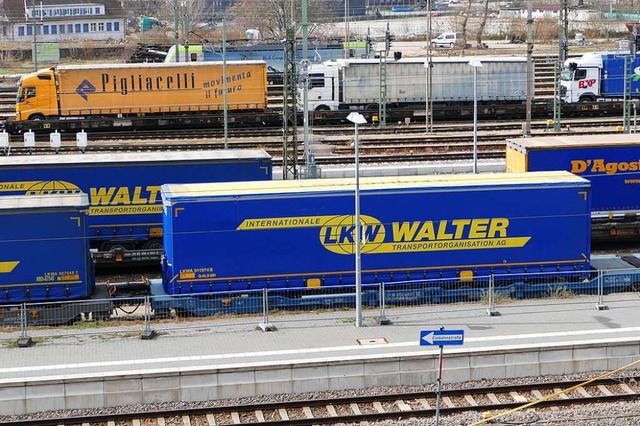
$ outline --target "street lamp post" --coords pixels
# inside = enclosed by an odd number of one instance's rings
[[[353,112],[348,115],[347,120],[355,124],[355,140],[354,144],[355,152],[355,235],[354,243],[355,247],[355,275],[356,297],[356,312],[355,327],[363,327],[362,308],[362,296],[361,273],[361,233],[360,210],[359,179],[359,143],[358,126],[367,122],[366,118],[361,113]]]
[[[474,174],[478,173],[478,168],[477,164],[478,160],[477,135],[477,114],[478,116],[477,107],[477,72],[478,68],[483,67],[482,62],[476,59],[472,59],[469,63],[470,66],[473,67],[473,103],[474,107],[473,136],[473,172]]]

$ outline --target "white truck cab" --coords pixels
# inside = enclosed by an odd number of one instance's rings
[[[339,104],[339,74],[340,60],[336,61],[327,61],[320,64],[313,64],[309,67],[308,76],[308,107],[309,111],[329,111],[338,110]],[[299,88],[298,98],[298,107],[300,111],[303,109],[302,100],[302,88]]]
[[[591,52],[585,54],[579,58],[566,60],[560,77],[560,94],[562,101],[567,103],[588,102],[594,102],[600,97],[601,93],[600,87],[601,83],[600,78],[601,70],[603,66],[602,53]]]

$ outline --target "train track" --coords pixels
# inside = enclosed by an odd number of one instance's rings
[[[461,124],[436,126],[433,133],[426,134],[422,126],[396,126],[383,128],[363,127],[360,138],[360,158],[363,163],[393,162],[404,161],[409,162],[459,160],[470,159],[472,155],[473,137],[471,126]],[[87,148],[88,152],[127,152],[223,149],[225,145],[223,138],[207,137],[203,133],[195,132],[181,135],[180,139],[168,138],[166,132],[162,137],[146,135],[142,138],[114,139],[110,138],[91,140]],[[348,164],[354,162],[353,129],[349,127],[333,127],[329,129],[314,129],[314,138],[316,142],[316,163],[321,165],[325,164]],[[479,158],[484,159],[500,158],[504,156],[506,139],[521,137],[522,133],[518,123],[491,123],[481,126],[477,134]],[[282,153],[282,137],[264,136],[258,138],[237,134],[228,139],[228,148],[262,148],[274,157],[274,165],[280,165]],[[582,134],[612,134],[615,130],[616,119],[605,120],[578,120],[565,122],[574,132]],[[22,155],[31,153],[50,154],[56,152],[45,143],[39,144],[35,149],[29,149],[13,141],[10,150],[3,154]],[[58,153],[72,153],[79,152],[74,142],[65,139]],[[547,123],[535,122],[534,130],[543,128]],[[298,150],[301,156],[303,150],[302,141],[299,142]],[[601,127],[608,123],[612,127]]]
[[[108,426],[116,424],[166,425],[171,424],[225,425],[232,424],[255,425],[310,425],[382,421],[390,419],[396,420],[435,417],[437,395],[436,391],[416,392],[404,392],[400,391],[375,395],[340,397],[332,397],[324,399],[299,399],[276,402],[251,402],[244,404],[172,409],[167,407],[153,408],[143,412],[125,412],[98,414],[82,414],[73,416],[25,421],[25,419],[1,421],[0,425],[77,425]],[[443,390],[441,394],[440,415],[463,414],[478,419],[477,413],[490,413],[494,415],[513,410],[508,416],[515,417],[544,418],[546,412],[563,407],[637,400],[640,396],[640,376],[633,376],[622,379],[605,378],[588,382],[564,381],[483,387],[468,389]],[[516,411],[526,405],[535,407],[535,411]]]

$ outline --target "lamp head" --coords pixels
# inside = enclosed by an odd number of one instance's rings
[[[355,124],[363,124],[367,123],[367,121],[365,117],[361,114],[357,112],[352,112],[347,116],[347,120]]]
[[[482,67],[483,65],[481,61],[477,59],[471,59],[468,64],[469,65],[476,68]]]

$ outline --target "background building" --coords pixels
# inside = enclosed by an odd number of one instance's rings
[[[39,42],[54,42],[78,40],[117,40],[125,38],[125,20],[126,14],[118,0],[98,0],[93,2],[77,0],[4,0],[3,7],[8,24],[8,38],[14,41],[23,42],[29,42],[33,41],[34,26]]]

